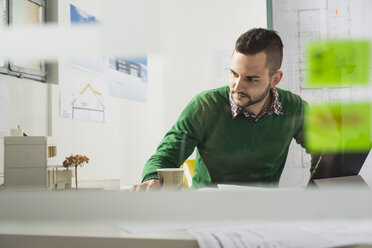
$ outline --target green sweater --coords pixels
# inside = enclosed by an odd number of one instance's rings
[[[147,161],[142,174],[144,181],[157,175],[156,169],[178,167],[187,159],[196,147],[195,171],[192,179],[193,187],[199,187],[213,183],[241,183],[254,185],[265,184],[277,185],[283,170],[292,138],[304,147],[304,130],[303,126],[305,102],[298,96],[288,91],[277,88],[284,115],[272,115],[263,117],[256,123],[241,115],[232,119],[229,101],[229,87],[223,87],[203,92],[193,98],[170,130],[165,136],[157,149],[156,153]]]

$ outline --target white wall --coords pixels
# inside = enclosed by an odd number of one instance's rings
[[[107,108],[107,122],[99,123],[84,121],[63,120],[59,118],[59,89],[57,85],[52,86],[52,102],[53,106],[52,117],[53,135],[58,142],[59,160],[63,161],[64,157],[72,153],[86,154],[90,159],[89,165],[79,168],[79,179],[120,179],[122,184],[133,184],[140,180],[143,166],[161,139],[164,132],[163,126],[162,59],[161,54],[152,53],[147,55],[148,63],[148,101],[145,103],[112,97],[108,97]],[[72,1],[64,0],[59,2],[59,25],[69,25],[69,4],[71,3],[102,20],[102,1],[97,0],[81,1]],[[59,75],[63,72],[74,72],[84,76],[94,77],[107,83],[107,72],[101,75],[87,72],[71,67],[68,61],[59,61]]]
[[[177,1],[167,0],[164,9],[164,18],[163,22],[164,34],[163,46],[164,52],[164,98],[165,128],[169,129],[183,109],[193,96],[202,91],[208,89],[213,88],[212,73],[212,58],[213,54],[216,50],[227,49],[232,52],[237,38],[244,32],[251,28],[258,27],[266,27],[266,1],[254,0],[241,0],[227,1],[223,0],[203,1],[199,0]]]
[[[12,127],[19,123],[32,135],[46,135],[50,133],[56,138],[58,145],[58,159],[61,163],[64,158],[72,153],[85,154],[91,159],[89,165],[79,169],[79,179],[109,179],[120,178],[122,184],[126,185],[138,182],[145,162],[154,152],[159,142],[192,97],[199,92],[214,87],[211,77],[212,63],[211,59],[214,50],[223,49],[233,50],[235,41],[240,34],[253,27],[266,27],[266,1],[258,0],[236,0],[232,1],[216,0],[162,0],[161,36],[162,44],[161,51],[148,54],[148,102],[144,103],[112,97],[108,97],[108,119],[106,123],[63,120],[59,119],[59,89],[55,75],[48,85],[41,83],[1,76],[0,81],[7,80],[11,83],[11,106],[10,123]],[[58,20],[60,25],[69,23],[69,2],[100,18],[102,0],[58,0]],[[60,61],[58,65],[59,74],[63,71],[73,71],[91,76],[94,74],[73,69],[67,62]],[[118,28],[118,35],[125,35],[125,32]],[[105,76],[93,75],[106,81]],[[48,109],[48,91],[50,96]],[[48,131],[48,120],[51,125]]]
[[[16,128],[19,124],[23,130],[24,129],[27,134],[38,135],[47,135],[48,116],[47,109],[47,101],[48,97],[47,90],[47,85],[42,83],[30,80],[6,76],[0,74],[0,84],[4,85],[1,89],[9,91],[1,94],[7,94],[7,104],[9,105],[7,113],[0,113],[0,118],[4,118],[9,121],[8,128]],[[4,162],[3,140],[1,135],[0,140],[0,174],[3,174]],[[1,105],[1,109],[5,108]]]

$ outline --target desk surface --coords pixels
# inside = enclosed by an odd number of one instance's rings
[[[78,187],[81,188],[89,188],[87,189],[95,188],[107,190],[120,190],[120,179],[104,179],[102,180],[82,180],[78,181]],[[73,179],[72,187],[75,188],[75,182]]]
[[[108,247],[112,248],[121,247],[162,247],[166,248],[181,247],[198,247],[197,240],[186,231],[140,234],[130,234],[125,231],[116,224],[102,221],[89,221],[85,222],[79,221],[0,221],[0,241],[1,247],[20,247],[41,248],[46,247],[61,248],[86,247],[95,248]]]
[[[297,191],[243,192],[197,192],[189,191],[181,192],[133,193],[118,191],[68,191],[46,192],[10,192],[2,190],[0,194],[0,247],[51,247],[55,248],[64,247],[170,247],[198,247],[195,239],[185,231],[142,234],[130,234],[121,229],[118,224],[138,223],[144,226],[159,223],[193,223],[197,221],[210,224],[222,225],[228,223],[247,223],[261,221],[285,221],[317,219],[372,219],[372,191],[337,191],[301,192]]]
[[[185,231],[164,232],[144,234],[130,234],[121,229],[117,225],[104,222],[84,222],[74,221],[70,222],[52,221],[27,222],[19,221],[0,221],[0,241],[1,247],[6,247],[21,248],[25,247],[36,248],[63,248],[67,247],[71,248],[80,247],[98,248],[105,247],[116,248],[129,247],[133,248],[140,247],[168,248],[181,247],[195,248],[199,247],[195,238]],[[372,247],[372,244],[359,244],[361,245],[343,246],[344,247]]]

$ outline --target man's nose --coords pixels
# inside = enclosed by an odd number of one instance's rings
[[[241,78],[236,78],[235,81],[234,90],[235,92],[239,92],[240,91],[242,86],[241,83]]]

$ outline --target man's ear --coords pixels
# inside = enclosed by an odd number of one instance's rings
[[[278,71],[272,76],[271,83],[271,88],[277,87],[275,86],[281,81],[283,74],[283,72],[279,70],[280,71]]]

